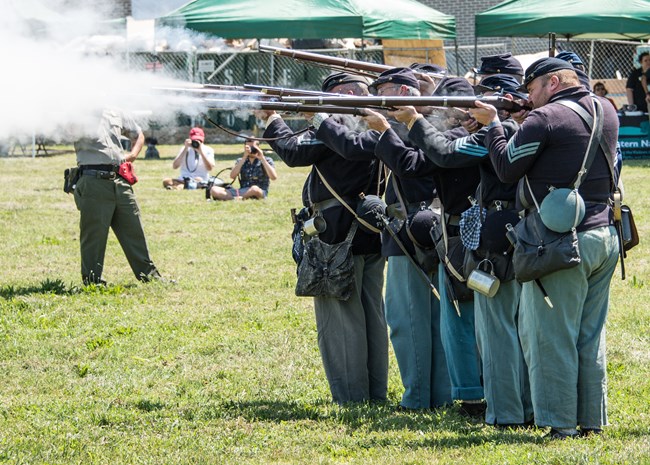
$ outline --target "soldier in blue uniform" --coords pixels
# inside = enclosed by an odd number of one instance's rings
[[[354,256],[355,286],[351,298],[346,301],[328,297],[314,297],[319,348],[333,400],[340,404],[367,400],[382,401],[386,399],[388,376],[388,337],[382,295],[385,263],[379,252],[381,245],[379,235],[359,227],[354,234],[352,250]],[[323,241],[330,244],[343,242],[356,218],[328,189],[326,182],[350,208],[356,209],[360,194],[381,195],[379,162],[375,159],[355,161],[346,160],[319,139],[314,129],[296,136],[276,112],[257,110],[257,115],[268,119],[264,138],[282,138],[269,143],[277,154],[289,166],[313,166],[304,186],[302,196],[303,204],[325,220],[326,228],[318,237]],[[326,92],[360,95],[367,94],[367,81],[362,77],[342,74],[330,75],[323,83],[322,90]],[[336,124],[350,129],[347,134],[352,134],[357,123],[352,117],[341,117]]]
[[[586,204],[585,217],[577,227],[581,261],[578,266],[549,274],[540,279],[555,307],[550,310],[540,289],[534,281],[523,283],[520,303],[520,338],[529,371],[535,422],[538,426],[551,426],[550,437],[558,439],[599,433],[607,422],[606,395],[606,364],[604,327],[608,310],[610,282],[618,259],[618,244],[610,203],[612,171],[615,161],[618,119],[613,107],[603,98],[593,96],[601,102],[604,120],[602,139],[594,159],[580,186],[580,193]],[[519,182],[523,196],[517,197],[517,210],[534,209],[530,189],[540,204],[549,192],[549,186],[560,188],[570,186],[581,167],[592,131],[576,111],[566,106],[562,102],[573,102],[592,115],[594,106],[591,94],[580,83],[572,65],[558,58],[542,58],[527,68],[522,89],[528,92],[533,109],[517,132],[508,140],[494,107],[477,102],[478,109],[471,112],[488,130],[485,142],[496,173],[503,182]],[[525,175],[531,188],[524,188]]]

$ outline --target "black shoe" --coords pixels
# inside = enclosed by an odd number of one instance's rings
[[[525,426],[524,425],[520,423],[516,423],[502,424],[497,423],[490,425],[497,429],[503,430],[514,429],[521,429]]]
[[[579,432],[579,436],[582,437],[589,437],[601,435],[604,431],[600,428],[581,428]]]
[[[107,287],[107,281],[103,280],[104,279],[98,278],[82,277],[82,281],[85,287],[86,286],[94,285],[98,286]]]
[[[558,440],[573,439],[579,436],[577,432],[574,434],[570,434],[566,433],[554,428],[550,428],[552,429],[543,437],[545,438],[554,440]]]
[[[415,408],[407,407],[403,405],[400,404],[395,407],[396,412],[416,413],[421,412],[426,412],[430,410],[429,408]]]
[[[490,425],[498,429],[531,429],[535,428],[534,418],[522,423],[501,424],[497,423]]]
[[[461,401],[459,409],[460,414],[464,416],[469,417],[476,418],[484,416],[486,411],[487,405],[485,401],[483,401],[476,403],[464,401]]]
[[[154,281],[162,281],[163,279],[158,271],[155,267],[148,273],[141,272],[138,276],[137,274],[135,278],[144,283],[146,283]]]

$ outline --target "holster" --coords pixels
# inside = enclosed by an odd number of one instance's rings
[[[69,168],[64,170],[64,182],[63,191],[68,194],[73,193],[82,171],[78,167]]]
[[[134,172],[132,162],[124,162],[119,165],[118,174],[121,177],[131,185],[137,183],[138,179]]]

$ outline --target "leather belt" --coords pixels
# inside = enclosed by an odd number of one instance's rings
[[[422,203],[435,209],[436,205],[440,209],[440,205],[438,199],[429,199],[418,202],[411,202],[406,205],[408,215],[417,212],[420,208]],[[392,218],[399,217],[401,211],[401,207],[400,203],[395,203],[387,206],[386,211],[387,215]]]
[[[94,165],[88,164],[86,165],[80,165],[79,167],[82,171],[85,170],[90,170],[111,171],[118,172],[119,168],[119,165],[109,164],[100,164]]]
[[[82,169],[82,175],[95,177],[99,179],[111,180],[115,180],[118,174],[114,171],[99,170],[91,169]]]
[[[315,212],[321,212],[330,208],[338,206],[342,206],[339,200],[335,198],[331,198],[326,200],[319,202],[314,203],[311,208]],[[346,199],[342,199],[345,201],[350,205],[350,202]]]

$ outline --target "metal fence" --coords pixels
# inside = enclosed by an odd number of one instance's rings
[[[138,52],[128,54],[125,58],[127,69],[158,73],[188,82],[208,84],[239,85],[246,83],[306,89],[320,89],[321,82],[330,73],[330,69],[280,56],[254,51],[239,51],[235,49],[218,52],[164,52],[156,53]],[[569,50],[578,54],[583,60],[592,79],[620,79],[621,85],[614,90],[620,102],[624,97],[624,87],[625,79],[634,65],[638,42],[558,40],[556,44],[557,50]],[[468,75],[477,64],[477,57],[509,52],[515,55],[523,55],[548,52],[548,39],[532,39],[514,38],[503,42],[466,46],[444,46],[446,62],[450,75]],[[383,49],[380,45],[363,49],[342,50],[338,49],[309,50],[328,55],[377,63],[384,63],[384,54],[396,49]],[[242,119],[241,115],[221,111],[211,113],[210,117],[238,131],[253,129],[256,123],[253,117]],[[203,121],[192,121],[185,124],[205,124]]]
[[[224,51],[222,52],[162,52],[154,54],[146,52],[131,53],[127,57],[127,67],[133,70],[148,70],[152,72],[162,73],[167,76],[195,83],[231,85],[254,84],[311,89],[320,88],[320,83],[331,71],[326,68],[300,62],[288,58],[255,51]],[[316,52],[332,56],[378,63],[383,63],[383,51],[380,47],[369,50],[316,50]]]
[[[320,87],[320,83],[329,72],[328,68],[318,67],[311,63],[305,63],[267,53],[252,51],[225,50],[220,52],[137,52],[129,53],[125,58],[127,67],[133,70],[148,71],[192,82],[234,85],[247,83],[315,89]],[[598,40],[600,41],[557,40],[557,49],[575,51],[585,62],[592,79],[615,79],[620,72],[620,77],[625,78],[633,66],[637,42]],[[464,75],[475,66],[476,57],[508,52],[518,55],[545,52],[548,47],[547,39],[530,39],[514,38],[510,41],[479,45],[476,51],[473,45],[444,47],[447,67],[451,74]],[[384,64],[384,53],[406,49],[391,49],[374,46],[366,49],[326,49],[313,51],[320,54]]]

